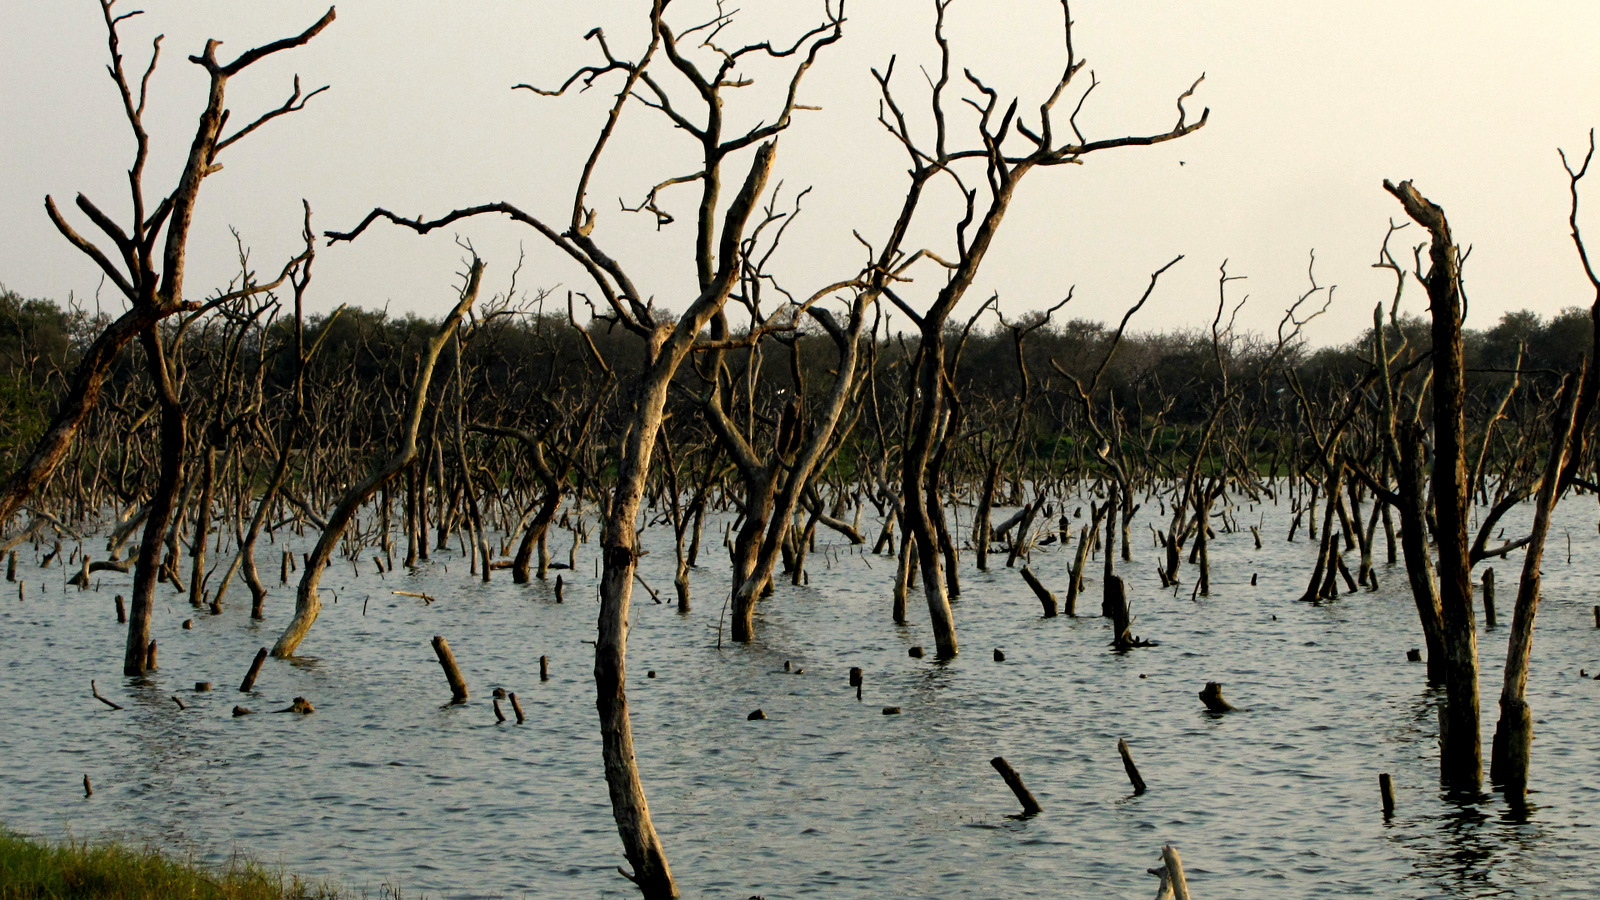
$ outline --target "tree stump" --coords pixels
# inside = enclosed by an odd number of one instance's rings
[[[268,655],[268,649],[264,647],[259,650],[239,688],[239,692],[247,692],[251,691],[258,677],[262,667]]]
[[[1126,773],[1134,789],[1135,795],[1142,795],[1146,790],[1146,785],[1132,757],[1130,748],[1124,739],[1119,738],[1117,747],[1125,768]]]
[[[464,704],[468,699],[468,688],[447,641],[441,636],[433,636],[432,645],[452,691],[451,705]]]
[[[1036,799],[1026,787],[1013,767],[1003,757],[997,756],[991,759],[991,764],[1001,776],[1023,806],[1023,815],[1031,816],[1040,813],[1042,809]]]
[[[1224,700],[1220,683],[1214,682],[1207,682],[1205,688],[1197,694],[1209,711],[1213,713],[1225,713],[1237,709]]]

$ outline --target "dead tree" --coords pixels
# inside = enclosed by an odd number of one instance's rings
[[[1563,152],[1562,160],[1569,179],[1570,205],[1569,228],[1585,274],[1596,294],[1590,312],[1594,328],[1588,364],[1565,378],[1557,413],[1552,421],[1547,459],[1535,500],[1535,517],[1529,536],[1516,600],[1500,701],[1500,713],[1492,744],[1491,779],[1519,798],[1526,789],[1531,756],[1532,713],[1525,694],[1531,653],[1534,621],[1540,600],[1542,555],[1553,509],[1567,486],[1581,482],[1576,474],[1584,448],[1588,419],[1592,412],[1597,384],[1595,370],[1600,367],[1600,280],[1591,264],[1578,224],[1579,185],[1594,157],[1594,136],[1591,130],[1589,149],[1581,165],[1575,171]]]
[[[1532,743],[1532,711],[1525,697],[1531,651],[1534,621],[1538,608],[1542,578],[1540,568],[1551,515],[1562,491],[1560,477],[1573,442],[1577,390],[1583,376],[1581,372],[1566,376],[1556,414],[1552,420],[1547,460],[1535,499],[1534,515],[1517,594],[1500,701],[1500,714],[1492,742],[1491,779],[1519,798],[1526,790]]]
[[[273,119],[298,110],[322,88],[303,95],[297,82],[288,101],[225,136],[228,115],[225,96],[230,78],[269,55],[307,43],[335,19],[333,9],[301,34],[249,50],[227,64],[216,59],[218,41],[210,40],[202,53],[189,59],[206,70],[209,81],[208,101],[199,118],[195,136],[173,191],[153,204],[147,203],[143,177],[150,144],[143,122],[149,81],[158,60],[161,37],[157,37],[143,75],[136,82],[124,71],[118,27],[139,12],[114,13],[115,0],[101,0],[111,59],[109,71],[121,97],[124,113],[136,141],[135,158],[128,172],[132,213],[128,227],[121,226],[85,196],[79,194],[75,205],[114,245],[115,255],[109,254],[69,225],[52,198],[46,197],[46,210],[61,235],[96,263],[130,306],[97,337],[81,360],[51,424],[20,468],[9,477],[0,493],[0,522],[4,522],[53,473],[85,418],[98,402],[107,371],[123,347],[136,338],[141,341],[158,396],[161,417],[162,455],[160,479],[150,502],[134,580],[124,672],[133,676],[146,671],[153,592],[158,574],[160,546],[174,512],[187,442],[182,402],[173,383],[158,324],[175,313],[193,313],[272,288],[283,281],[299,260],[291,260],[277,280],[221,296],[206,304],[186,299],[184,291],[185,258],[196,204],[203,180],[221,169],[218,154]]]
[[[1461,257],[1442,209],[1419,194],[1409,181],[1396,185],[1386,180],[1383,186],[1399,200],[1409,216],[1428,230],[1431,238],[1428,273],[1416,275],[1427,290],[1432,316],[1432,409],[1434,433],[1434,462],[1431,482],[1438,548],[1438,588],[1443,630],[1445,704],[1440,714],[1442,780],[1450,787],[1476,791],[1482,776],[1477,645],[1471,592],[1467,513],[1468,493],[1464,433],[1464,373],[1462,339]],[[1403,448],[1414,442],[1402,441]]]
[[[1012,421],[1009,433],[1004,439],[990,438],[983,448],[986,457],[983,478],[979,491],[977,508],[974,514],[973,541],[979,571],[987,569],[988,546],[993,528],[990,518],[996,484],[1002,469],[1010,465],[1017,452],[1032,399],[1032,379],[1025,353],[1025,340],[1035,331],[1048,325],[1053,315],[1073,299],[1070,290],[1068,296],[1038,316],[1032,317],[1027,322],[1010,323],[1000,314],[997,303],[993,307],[996,316],[1009,333],[1021,385],[1013,408],[1006,411]],[[1022,539],[1020,534],[1013,545]]]
[[[321,575],[348,527],[364,504],[414,460],[418,451],[418,436],[434,369],[441,351],[453,336],[461,320],[477,298],[484,264],[474,255],[463,277],[464,283],[457,303],[430,339],[418,364],[417,374],[411,387],[409,405],[402,423],[399,444],[390,458],[376,468],[364,479],[349,489],[330,515],[315,546],[306,559],[297,591],[295,613],[272,649],[272,656],[279,658],[291,657],[309,632],[321,609],[318,587]]]
[[[916,541],[938,657],[951,658],[959,651],[944,573],[938,527],[942,512],[936,480],[930,476],[941,437],[949,433],[951,412],[945,327],[949,317],[975,279],[1022,179],[1034,169],[1081,163],[1095,151],[1160,143],[1187,135],[1205,124],[1208,112],[1190,123],[1183,105],[1199,82],[1180,95],[1178,121],[1171,129],[1156,134],[1087,140],[1076,123],[1076,112],[1092,85],[1084,90],[1064,123],[1056,121],[1055,110],[1084,65],[1076,55],[1068,2],[1061,0],[1066,56],[1061,76],[1039,108],[1036,122],[1018,114],[1019,99],[1002,105],[999,94],[968,69],[962,73],[974,94],[959,99],[978,113],[974,145],[951,150],[947,117],[952,66],[951,45],[943,27],[950,0],[936,0],[934,37],[939,47],[939,64],[928,102],[934,131],[930,138],[917,136],[892,91],[893,60],[883,72],[874,71],[883,101],[880,121],[908,153],[910,182],[888,241],[879,251],[872,288],[883,292],[911,321],[920,339],[916,370],[908,394],[915,411],[902,463],[900,496],[905,507],[906,538]],[[908,231],[936,178],[949,177],[963,200],[964,211],[956,227],[956,249],[949,259],[930,253],[946,269],[944,283],[920,311],[899,296],[890,282]],[[970,166],[978,169],[975,186],[961,173]],[[1058,125],[1072,134],[1063,139],[1056,134]]]
[[[209,73],[209,94],[190,150],[172,191],[153,204],[147,203],[144,180],[150,140],[143,124],[148,85],[159,57],[161,37],[156,37],[144,74],[135,81],[124,69],[118,26],[140,12],[115,13],[115,0],[101,0],[111,60],[108,69],[121,98],[124,114],[135,139],[135,155],[128,173],[132,214],[128,227],[121,226],[84,195],[76,197],[77,208],[115,245],[111,255],[68,223],[50,196],[45,199],[46,212],[63,236],[96,264],[130,306],[97,336],[79,361],[53,419],[28,456],[0,488],[0,523],[8,522],[25,501],[46,482],[63,459],[74,436],[98,402],[108,370],[123,348],[140,335],[152,333],[156,324],[175,313],[198,310],[201,304],[184,298],[184,264],[193,213],[203,179],[221,169],[216,160],[220,152],[274,118],[301,109],[321,88],[302,95],[297,80],[293,94],[285,103],[224,138],[228,114],[224,97],[229,80],[257,61],[276,52],[306,44],[334,19],[333,9],[299,35],[254,48],[225,65],[216,60],[217,40],[209,41],[202,55],[189,58]],[[136,587],[130,645],[136,637],[147,640],[148,610],[142,608]],[[150,509],[156,533],[165,527],[171,504],[157,500]],[[137,662],[131,649],[125,667],[131,675],[143,672],[143,644]]]
[[[559,89],[537,93],[556,96],[616,74],[621,83],[575,189],[568,223],[560,228],[505,202],[461,209],[434,220],[408,219],[377,208],[350,232],[330,235],[335,240],[351,240],[380,217],[421,233],[473,216],[498,212],[533,229],[581,267],[600,295],[596,317],[635,336],[646,347],[641,365],[625,384],[614,486],[603,517],[601,599],[594,668],[604,764],[615,817],[634,880],[647,899],[677,897],[677,889],[659,837],[651,821],[635,756],[625,686],[626,633],[638,552],[635,529],[672,379],[715,315],[723,308],[745,268],[740,254],[749,221],[757,211],[775,161],[777,140],[799,107],[796,91],[820,51],[840,38],[843,18],[826,6],[824,20],[787,47],[765,42],[725,49],[716,42],[730,21],[724,14],[680,32],[663,18],[665,3],[657,2],[648,15],[648,42],[635,60],[616,57],[600,28],[591,32],[604,61],[575,71]],[[653,108],[700,146],[702,164],[694,173],[662,181],[637,208],[653,213],[662,225],[672,222],[658,196],[673,185],[698,184],[702,192],[694,220],[697,291],[673,321],[649,304],[624,265],[593,237],[597,212],[589,206],[589,183],[625,111],[637,105]],[[723,88],[750,83],[735,70],[792,59],[785,95],[774,114],[746,132],[723,137]],[[747,153],[744,180],[719,216],[724,164]],[[674,78],[689,84],[691,100],[683,102],[670,86]]]

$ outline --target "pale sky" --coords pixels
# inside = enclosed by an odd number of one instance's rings
[[[1134,327],[1149,331],[1210,322],[1218,265],[1228,258],[1236,297],[1251,295],[1240,323],[1267,331],[1304,286],[1308,253],[1316,250],[1318,283],[1339,286],[1331,312],[1308,333],[1317,344],[1351,339],[1392,284],[1371,266],[1389,219],[1404,216],[1380,182],[1408,178],[1447,211],[1459,242],[1473,247],[1466,269],[1471,327],[1490,328],[1506,310],[1530,308],[1544,315],[1593,300],[1566,232],[1567,183],[1556,148],[1580,160],[1600,110],[1600,3],[1413,0],[1317,2],[1081,0],[1073,4],[1077,50],[1100,81],[1080,120],[1089,139],[1170,129],[1177,95],[1205,72],[1189,110],[1212,110],[1206,129],[1163,147],[1122,149],[1028,175],[965,309],[998,291],[1007,313],[1049,305],[1077,286],[1065,315],[1113,321],[1142,292],[1149,273],[1180,253],[1187,258],[1169,273]],[[615,84],[557,100],[509,89],[519,81],[550,85],[597,54],[581,35],[602,24],[620,56],[637,53],[642,0],[345,0],[336,21],[307,47],[277,55],[233,80],[229,96],[237,123],[282,101],[296,72],[307,89],[329,83],[331,90],[224,153],[225,169],[205,182],[188,264],[191,297],[222,286],[236,268],[229,225],[239,228],[259,270],[274,272],[297,247],[301,197],[312,202],[317,230],[350,228],[374,205],[428,216],[504,199],[559,226],[567,220],[573,181]],[[0,15],[0,283],[27,296],[92,298],[99,272],[56,233],[42,210],[47,192],[87,231],[71,200],[81,190],[114,215],[125,213],[132,144],[109,77],[103,24],[95,0],[10,3]],[[906,107],[920,109],[927,88],[916,65],[933,62],[931,0],[849,0],[844,41],[826,51],[802,88],[801,101],[814,106],[781,141],[773,184],[813,188],[778,271],[797,294],[852,275],[861,258],[851,230],[880,241],[905,189],[905,157],[878,124],[871,68],[900,53],[897,84]],[[529,254],[521,285],[587,289],[580,272],[526,228],[493,217],[425,237],[378,226],[355,243],[320,249],[311,305],[323,311],[341,302],[437,315],[448,309],[460,255],[453,234],[472,240],[489,263],[489,285],[503,290],[521,244]],[[141,71],[154,34],[166,34],[147,119],[156,146],[146,183],[152,199],[169,191],[204,100],[202,71],[186,60],[215,36],[224,59],[312,24],[327,6],[302,0],[269,3],[151,0],[122,33],[128,69]],[[595,182],[596,236],[664,307],[683,308],[694,276],[683,223],[657,235],[649,218],[618,211],[651,184],[685,170],[686,137],[643,106],[632,108]],[[1063,62],[1059,5],[1051,0],[957,0],[949,23],[957,61],[1032,110],[1051,86]],[[821,14],[821,0],[744,0],[737,35],[790,40]],[[951,220],[932,207],[918,238],[948,253]],[[729,93],[730,118],[762,115],[759,90]],[[687,223],[694,189],[679,189],[664,200]],[[1586,191],[1587,211],[1600,210],[1600,171]],[[912,294],[931,293],[938,276],[929,268]],[[689,22],[698,0],[678,0],[679,23]],[[1600,252],[1600,217],[1589,216],[1591,241]],[[1422,312],[1421,291],[1410,292],[1408,309]]]

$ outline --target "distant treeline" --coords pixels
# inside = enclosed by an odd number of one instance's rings
[[[265,419],[293,393],[295,343],[315,350],[304,374],[313,433],[377,457],[391,444],[418,354],[439,323],[422,317],[345,307],[333,315],[308,315],[298,338],[293,320],[280,315],[241,333],[220,316],[201,321],[179,343],[185,391],[200,405],[221,400],[213,384],[233,358],[235,387],[255,383],[261,401],[251,415]],[[1309,391],[1334,398],[1372,369],[1372,331],[1345,345],[1317,349],[1298,342],[1273,357],[1274,342],[1255,333],[1212,335],[1206,327],[1128,333],[1117,344],[1093,393],[1096,407],[1117,413],[1129,433],[1149,432],[1168,450],[1181,443],[1184,430],[1205,423],[1215,398],[1224,393],[1223,372],[1263,420],[1298,420],[1283,372],[1293,370]],[[603,471],[607,371],[633,372],[646,349],[634,336],[593,320],[580,332],[566,316],[538,312],[503,301],[475,316],[445,356],[449,378],[459,373],[470,418],[537,428],[599,402],[601,442],[588,461]],[[1072,449],[1079,406],[1070,378],[1088,384],[1113,345],[1114,328],[1082,319],[1044,323],[1019,342],[1012,335],[1040,322],[1038,313],[1008,326],[992,314],[950,328],[954,387],[966,429],[978,437],[1026,415],[1024,446],[1043,457]],[[9,467],[44,427],[74,365],[110,317],[0,290],[0,451]],[[1492,328],[1464,332],[1469,419],[1493,408],[1519,373],[1527,393],[1547,398],[1586,353],[1593,329],[1587,309],[1569,308],[1547,319],[1529,311],[1508,312]],[[732,380],[746,385],[735,401],[748,425],[771,419],[797,388],[829,384],[835,354],[829,340],[815,325],[768,337],[753,349],[729,354]],[[877,401],[861,411],[878,422],[852,430],[848,443],[881,440],[901,431],[894,414],[904,406],[906,372],[917,342],[880,330],[871,340],[869,386]],[[153,398],[136,345],[129,345],[110,374],[106,405],[91,433],[132,424],[132,439],[154,435]],[[1417,353],[1426,353],[1431,338],[1425,319],[1403,316],[1385,327]],[[671,406],[686,411],[710,385],[698,366],[680,372]],[[1033,396],[1025,411],[1018,409],[1025,365]],[[668,427],[687,426],[692,416],[682,415]]]

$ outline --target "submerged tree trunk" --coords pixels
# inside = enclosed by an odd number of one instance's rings
[[[155,590],[160,578],[162,542],[172,520],[183,475],[183,458],[187,448],[186,415],[167,363],[163,338],[154,323],[139,336],[147,357],[148,369],[156,388],[160,417],[161,457],[157,488],[151,499],[135,568],[123,672],[128,676],[143,675],[150,669],[148,655]]]
[[[1525,697],[1535,618],[1540,598],[1542,556],[1553,510],[1561,492],[1561,475],[1573,432],[1578,378],[1569,374],[1564,382],[1559,411],[1553,424],[1549,454],[1535,501],[1535,514],[1521,575],[1509,641],[1500,704],[1500,714],[1493,739],[1490,776],[1493,782],[1502,785],[1508,794],[1519,797],[1525,793],[1530,762],[1532,734],[1532,713]]]
[[[1385,187],[1400,200],[1408,215],[1426,228],[1431,235],[1430,268],[1423,280],[1428,292],[1432,316],[1433,408],[1435,451],[1432,485],[1438,547],[1439,594],[1444,636],[1446,702],[1440,717],[1442,780],[1451,788],[1475,792],[1481,785],[1482,772],[1477,645],[1471,591],[1468,534],[1468,494],[1464,433],[1464,374],[1459,254],[1442,209],[1420,195],[1408,181],[1397,186],[1385,181]]]
[[[943,419],[944,342],[942,334],[925,332],[917,380],[921,404],[910,443],[905,452],[900,495],[904,504],[905,542],[915,541],[919,567],[938,659],[954,658],[959,652],[953,615],[942,567],[941,547],[932,512],[928,507],[929,497],[937,493],[927,482],[932,446]]]
[[[420,424],[434,368],[442,349],[455,332],[461,320],[476,299],[484,264],[474,257],[458,303],[444,319],[435,335],[430,339],[420,360],[402,433],[401,443],[392,457],[347,492],[331,515],[316,545],[308,556],[297,592],[295,614],[272,649],[272,656],[280,658],[292,656],[315,622],[321,607],[318,589],[321,575],[344,533],[360,509],[379,489],[402,471],[416,457]]]

